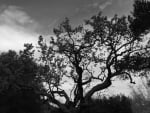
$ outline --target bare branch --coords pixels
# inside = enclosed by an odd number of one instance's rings
[[[128,77],[130,81],[130,83],[135,84],[135,83],[132,78],[131,74],[127,72],[122,72],[122,74],[126,74]]]
[[[73,76],[65,76],[72,79],[73,79],[74,83],[77,83],[77,78]]]
[[[89,91],[87,93],[85,96],[85,100],[88,101],[95,92],[100,91],[107,88],[111,85],[111,81],[109,77],[107,77],[104,82],[95,86]]]
[[[39,94],[47,97],[49,99],[47,100],[51,100],[49,101],[55,104],[61,108],[59,109],[61,109],[67,113],[73,112],[74,113],[73,111],[69,111],[71,110],[69,109],[63,104],[57,100],[47,93],[41,92],[43,93],[40,92],[36,92]]]
[[[82,81],[82,85],[85,85],[91,82],[92,77],[90,77],[87,81],[83,82]]]
[[[101,71],[101,73],[96,77],[95,78],[93,74],[88,68],[88,66],[85,67],[87,68],[83,70],[85,70],[91,75],[88,80],[82,83],[82,85],[85,85],[91,82],[92,80],[93,79],[103,81],[104,79],[105,78],[100,78],[100,77],[104,71],[105,70]],[[89,65],[89,64],[88,63],[88,65]]]
[[[61,91],[51,91],[51,93],[55,94],[59,94],[57,95],[65,97],[66,101],[66,102],[70,101],[69,97],[65,91],[63,90]]]
[[[127,43],[124,44],[119,47],[116,51],[118,51],[122,49],[124,47],[134,42],[135,41],[134,37],[132,40]]]

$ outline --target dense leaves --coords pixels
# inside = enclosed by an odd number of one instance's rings
[[[142,56],[135,54],[137,55],[135,55],[131,57],[126,57],[118,62],[118,64],[117,68],[127,70],[138,71],[145,70],[149,70],[150,68],[150,57],[146,57]]]
[[[138,36],[148,31],[149,31],[150,25],[150,20],[149,22],[150,18],[150,2],[147,0],[135,0],[134,5],[133,4],[134,8],[132,14],[132,19],[130,20],[131,24],[130,27],[135,36]]]
[[[38,71],[38,67],[37,63],[33,60],[31,49],[31,45],[29,44],[27,44],[25,50],[20,52],[20,54],[18,54],[14,51],[11,51],[3,53],[0,54],[0,101],[0,112],[3,113],[40,113],[42,100],[41,99],[40,95],[37,93],[36,92],[40,90],[39,84],[38,84],[36,76]]]

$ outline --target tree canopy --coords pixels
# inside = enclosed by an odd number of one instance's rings
[[[130,26],[131,29],[135,36],[138,36],[142,34],[147,32],[149,30],[150,26],[150,20],[149,22],[150,18],[150,2],[147,0],[135,0],[133,7],[132,18],[132,19],[130,18],[131,23]]]
[[[38,91],[40,91],[40,84],[41,83],[37,82],[36,74],[38,69],[38,65],[34,60],[33,56],[32,45],[30,44],[26,44],[25,46],[26,48],[18,54],[14,51],[11,50],[7,52],[3,53],[0,54],[0,101],[0,112],[3,113],[31,113],[29,112],[35,113],[39,113],[41,112],[42,100],[40,96],[37,92]]]
[[[131,30],[129,21],[125,16],[119,17],[116,15],[110,19],[100,13],[92,17],[88,20],[86,20],[84,25],[75,27],[71,26],[68,17],[58,27],[54,29],[55,36],[50,38],[50,42],[47,44],[41,35],[38,42],[39,46],[39,52],[41,53],[40,60],[45,69],[40,74],[42,77],[44,83],[48,86],[46,94],[51,102],[57,105],[61,109],[66,112],[82,112],[82,106],[85,106],[94,94],[99,91],[103,90],[111,86],[112,82],[112,78],[117,77],[124,79],[129,79],[131,83],[134,83],[132,77],[139,69],[132,67],[131,58],[137,58],[137,54],[145,53],[147,50],[147,46],[142,45],[142,40],[139,40],[139,37],[135,37],[135,36]],[[73,86],[70,92],[70,97],[68,94],[63,88],[63,84],[65,84],[66,79],[71,81]],[[63,104],[56,98],[59,96],[65,98],[65,104]],[[90,85],[95,82],[97,84]],[[66,106],[69,105],[69,107]]]

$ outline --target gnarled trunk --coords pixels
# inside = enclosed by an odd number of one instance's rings
[[[89,91],[87,93],[85,96],[85,101],[89,101],[87,100],[91,99],[92,95],[96,92],[107,88],[111,85],[111,81],[109,77],[107,78],[106,79],[103,83],[102,83],[95,86]]]

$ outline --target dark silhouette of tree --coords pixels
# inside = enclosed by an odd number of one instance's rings
[[[134,55],[144,51],[147,47],[140,45],[140,40],[134,36],[129,27],[129,23],[126,17],[118,17],[116,14],[113,18],[109,19],[100,13],[94,16],[90,20],[86,20],[84,25],[73,28],[70,24],[68,19],[66,18],[64,22],[61,23],[59,27],[54,29],[55,37],[50,37],[50,43],[47,44],[41,35],[39,38],[38,45],[39,43],[39,52],[41,53],[40,60],[41,64],[42,62],[43,67],[40,71],[39,75],[47,86],[47,92],[41,93],[47,97],[47,100],[58,106],[63,112],[67,113],[71,113],[82,112],[84,108],[91,99],[92,96],[97,92],[105,89],[112,85],[112,78],[119,77],[125,79],[129,79],[131,83],[135,83],[132,79],[131,72],[134,73],[137,71],[129,71],[128,68],[130,62],[125,62],[126,64],[124,65],[123,61],[127,61],[124,59],[134,57]],[[67,92],[63,89],[63,85],[66,80],[70,80],[74,86],[73,86],[69,96]],[[58,97],[63,97],[65,100],[65,104],[59,101]],[[89,86],[94,82],[96,82],[96,85]]]
[[[38,84],[36,76],[38,71],[38,66],[34,59],[33,55],[34,51],[32,51],[32,47],[34,47],[30,44],[25,44],[25,46],[26,48],[18,54],[14,51],[10,51],[3,53],[0,54],[0,112],[3,113],[39,113],[41,112],[42,100],[39,94],[37,93],[36,92],[40,90],[40,84]]]
[[[133,7],[132,16],[129,17],[130,23],[130,28],[133,33],[135,37],[139,37],[140,40],[142,40],[145,35],[149,33],[150,25],[150,1],[146,0],[135,0],[134,3]],[[132,70],[141,71],[143,70],[143,73],[145,76],[148,69],[149,71],[150,67],[150,59],[149,55],[150,57],[149,51],[150,53],[149,49],[145,50],[145,52],[140,52],[129,58],[129,57],[124,59],[124,61],[122,61],[119,63],[123,65],[127,65],[126,61],[127,62],[130,62],[129,66],[128,64],[128,69]],[[150,47],[149,45],[150,43],[149,38],[148,41],[147,47],[148,49]]]
[[[139,36],[148,31],[149,31],[150,25],[150,2],[147,0],[135,0],[133,7],[134,8],[132,13],[132,17],[130,19],[131,24],[130,27],[135,36]]]

